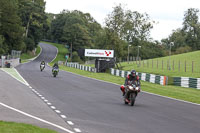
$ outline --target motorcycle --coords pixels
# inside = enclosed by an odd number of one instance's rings
[[[52,73],[55,78],[58,74],[59,70],[58,68],[57,68],[53,68]]]
[[[135,102],[137,96],[140,91],[140,86],[139,81],[135,81],[134,83],[132,82],[127,85],[128,86],[123,86],[123,85],[120,87],[122,91],[124,94],[124,103],[127,104],[131,104],[129,105],[134,106]],[[126,98],[127,96],[127,100]]]
[[[43,71],[45,67],[45,65],[43,64],[40,65],[40,70]]]

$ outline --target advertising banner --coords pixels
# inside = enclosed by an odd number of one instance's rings
[[[113,58],[114,56],[114,50],[108,50],[94,49],[85,49],[85,56],[92,57],[100,57]]]

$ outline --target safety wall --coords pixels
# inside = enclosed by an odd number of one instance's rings
[[[166,76],[154,75],[155,74],[141,73],[137,72],[136,74],[140,77],[141,80],[149,82],[158,84],[162,85],[166,85],[167,83],[167,78]],[[117,76],[123,77],[123,78],[127,77],[128,74],[130,74],[130,71],[124,71],[116,69],[111,68],[111,74]]]
[[[88,66],[81,65],[78,63],[66,63],[67,68],[68,67],[71,67],[82,70],[86,71],[95,72],[96,74],[96,68],[95,68]]]
[[[173,77],[173,83],[174,85],[188,88],[193,88],[200,89],[200,78],[196,78],[182,77]]]

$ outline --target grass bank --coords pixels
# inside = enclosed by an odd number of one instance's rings
[[[137,61],[129,62],[130,63],[126,62],[121,63],[122,69],[123,70],[129,71],[133,69],[134,69],[139,72],[142,72],[155,74],[168,76],[173,77],[188,77],[199,78],[200,76],[200,51],[194,51],[196,52],[192,52],[181,54],[159,58],[151,59],[147,60],[143,60],[140,62],[135,62]],[[169,71],[169,67],[170,65],[170,69]],[[170,64],[169,62],[170,59]]]
[[[41,49],[39,46],[37,46],[35,54],[34,53],[29,51],[30,52],[24,53],[20,56],[21,60],[21,64],[22,63],[28,62],[31,58],[32,59],[38,55],[40,53]]]
[[[46,43],[54,46],[58,48],[58,53],[56,58],[50,63],[48,64],[54,64],[55,62],[62,61],[66,61],[65,56],[68,52],[69,53],[67,48],[62,44],[52,43],[48,42],[44,42],[42,43]]]
[[[0,121],[0,133],[58,133],[55,131],[43,128],[41,128],[27,124],[19,123],[10,122]]]
[[[142,90],[144,91],[169,97],[183,100],[195,103],[199,103],[200,105],[200,90],[190,88],[186,88],[175,86],[169,86],[171,85],[166,86],[162,86],[157,84],[153,84],[148,82],[141,81],[142,83]],[[101,80],[109,82],[118,84],[120,85],[124,83],[124,78],[120,77],[114,76],[108,73],[94,73],[81,70],[64,66],[65,65],[60,65],[60,69],[62,69],[62,70],[74,73],[84,76]],[[58,55],[55,60],[57,61],[60,60],[64,60],[64,58],[62,50],[64,46],[57,44],[60,47],[57,47],[59,52],[58,51]],[[50,63],[51,66],[54,63]],[[56,46],[55,44],[54,46]]]

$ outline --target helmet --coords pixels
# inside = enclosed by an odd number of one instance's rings
[[[131,71],[131,76],[135,77],[136,75],[136,71],[134,70]]]

